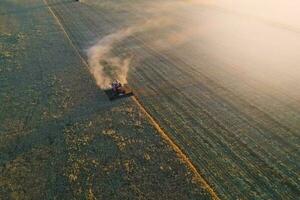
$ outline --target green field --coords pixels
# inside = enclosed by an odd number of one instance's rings
[[[191,161],[199,173],[210,186],[220,199],[297,199],[300,195],[300,151],[300,95],[299,91],[300,69],[300,44],[299,27],[285,25],[250,15],[229,10],[221,6],[188,1],[103,0],[84,0],[77,2],[70,0],[1,0],[0,6],[0,199],[212,199],[211,193],[205,186],[195,180],[195,175],[170,144],[164,140],[139,106],[130,98],[110,102],[105,94],[96,84],[86,65],[88,48],[106,36],[128,27],[134,27],[133,34],[115,43],[110,53],[119,58],[128,56],[132,58],[127,78],[137,97],[147,111]]]

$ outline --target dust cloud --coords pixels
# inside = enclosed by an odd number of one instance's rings
[[[89,69],[91,73],[94,77],[98,86],[102,89],[106,89],[110,87],[110,85],[113,80],[117,80],[124,84],[127,83],[127,76],[130,64],[133,57],[132,56],[122,57],[115,56],[111,51],[115,45],[121,42],[130,36],[136,33],[146,32],[147,30],[152,29],[169,26],[174,23],[170,17],[166,15],[162,16],[158,13],[162,12],[166,13],[166,6],[161,5],[161,8],[153,10],[148,9],[148,14],[152,16],[148,19],[140,20],[131,26],[117,31],[105,36],[97,41],[96,43],[87,49],[87,55],[88,59]],[[153,43],[153,45],[158,44],[163,47],[172,40],[174,43],[176,39],[172,36],[164,39],[156,39]],[[177,4],[173,4],[173,10],[175,5]],[[182,41],[182,37],[177,37],[181,39]]]
[[[94,77],[98,86],[102,89],[108,89],[113,80],[119,80],[122,84],[127,83],[127,76],[129,68],[132,58],[132,56],[128,56],[124,58],[119,57],[112,54],[111,51],[116,44],[124,40],[135,33],[145,31],[150,28],[153,28],[169,24],[168,19],[160,18],[156,18],[149,20],[147,20],[142,23],[137,24],[131,27],[122,29],[116,32],[110,34],[104,37],[99,40],[92,46],[87,50],[87,55],[88,59],[89,69],[91,73]]]
[[[131,58],[130,57],[126,58],[120,58],[112,55],[111,50],[116,42],[120,42],[133,33],[132,29],[128,28],[127,29],[123,29],[116,32],[108,35],[99,40],[98,42],[88,49],[87,53],[90,72],[92,73],[95,79],[97,84],[101,89],[105,89],[109,87],[114,78],[124,83],[128,82],[127,81],[127,74]],[[110,76],[105,70],[105,66],[113,66],[115,69],[115,77]]]

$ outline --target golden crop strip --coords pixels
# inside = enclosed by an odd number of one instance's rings
[[[83,63],[89,70],[88,65],[88,64],[85,60],[80,54],[80,53],[73,43],[65,29],[61,23],[59,19],[53,11],[51,7],[49,5],[47,0],[43,0],[48,9],[53,16],[55,20],[65,35],[73,49],[74,49],[76,53],[79,57]]]
[[[177,155],[189,168],[194,174],[195,178],[196,181],[209,192],[212,198],[216,200],[220,200],[220,199],[209,184],[208,183],[197,170],[193,163],[190,160],[183,152],[169,136],[169,134],[164,131],[160,126],[156,120],[149,114],[143,105],[138,99],[137,97],[133,96],[132,98],[134,102],[135,102],[148,118],[153,125],[164,140],[168,142],[168,143],[173,149],[177,154]]]
[[[174,141],[170,138],[168,133],[167,133],[162,129],[158,123],[147,111],[143,105],[139,100],[137,97],[133,96],[132,99],[147,117],[163,139],[171,146],[176,153],[179,158],[183,161],[194,174],[194,177],[198,184],[208,191],[213,199],[216,200],[220,200],[220,199],[217,195],[213,189],[197,170],[197,169],[187,156],[183,152]],[[85,60],[80,54],[78,50],[72,41],[69,36],[59,19],[48,4],[47,0],[43,0],[48,9],[63,32],[68,40],[70,44],[83,63],[87,68],[88,70],[88,64]]]

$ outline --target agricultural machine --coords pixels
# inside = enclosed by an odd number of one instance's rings
[[[130,87],[126,84],[122,85],[119,81],[116,80],[112,82],[111,87],[110,89],[105,90],[106,95],[107,95],[110,100],[113,100],[121,98],[128,97],[133,95],[133,93]]]

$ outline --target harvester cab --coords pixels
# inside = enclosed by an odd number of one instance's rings
[[[128,97],[133,95],[133,93],[130,87],[126,84],[122,85],[119,81],[116,80],[112,82],[111,87],[110,89],[105,90],[106,95],[107,95],[110,100],[113,100],[121,98]]]

